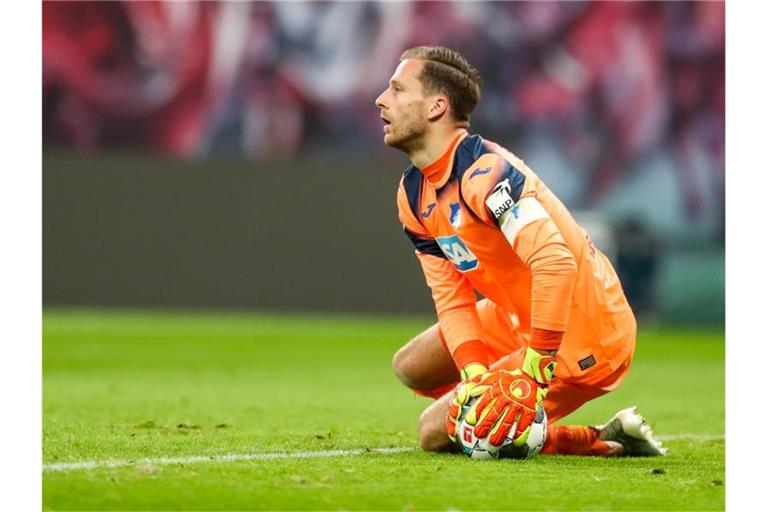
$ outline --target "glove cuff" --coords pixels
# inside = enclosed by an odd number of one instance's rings
[[[488,371],[487,367],[480,363],[470,363],[464,367],[460,370],[461,380],[466,381],[470,380],[477,376],[482,374]]]
[[[541,354],[535,350],[527,347],[525,358],[522,365],[522,370],[540,384],[544,386],[548,385],[553,378],[557,362],[555,357]]]

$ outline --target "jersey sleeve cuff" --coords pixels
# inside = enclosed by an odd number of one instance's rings
[[[487,367],[488,367],[489,357],[487,346],[481,340],[470,340],[459,345],[454,351],[452,356],[458,369],[461,369],[471,363],[479,363]]]
[[[547,351],[558,350],[561,344],[564,332],[532,327],[531,330],[531,335],[530,348],[540,351]]]

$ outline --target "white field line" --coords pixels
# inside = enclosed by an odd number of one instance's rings
[[[414,451],[417,449],[410,447],[401,447],[397,448],[387,448],[319,451],[308,451],[285,453],[236,453],[220,455],[199,455],[195,456],[147,458],[131,460],[112,460],[51,463],[43,464],[43,472],[62,472],[103,468],[116,468],[130,466],[185,464],[230,462],[256,460],[297,459],[339,457],[353,456],[367,454],[394,454]],[[682,434],[676,435],[657,436],[660,441],[668,441],[685,440],[699,442],[717,440],[724,440],[725,436],[721,434]]]
[[[113,468],[129,466],[180,464],[191,464],[209,462],[226,462],[256,460],[292,459],[339,457],[367,454],[393,454],[414,451],[413,447],[402,447],[400,448],[386,448],[318,451],[308,451],[285,453],[236,453],[220,455],[204,455],[180,457],[166,457],[125,460],[87,461],[43,464],[43,472],[58,472],[102,468]]]
[[[699,442],[710,441],[714,441],[725,440],[725,434],[678,434],[676,435],[666,435],[654,436],[661,441],[672,441],[683,440]]]

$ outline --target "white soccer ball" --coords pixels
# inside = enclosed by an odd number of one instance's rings
[[[477,398],[472,398],[462,409],[462,413],[459,419],[457,431],[457,440],[464,453],[473,459],[526,459],[534,457],[541,449],[546,439],[547,423],[547,417],[543,406],[539,405],[527,439],[522,445],[517,446],[509,435],[499,447],[491,445],[488,437],[480,439],[476,438],[473,426],[466,423],[465,417],[469,409]],[[514,433],[516,425],[513,425],[509,432]]]

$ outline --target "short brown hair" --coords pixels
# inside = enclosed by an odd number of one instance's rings
[[[482,79],[478,71],[470,65],[468,61],[456,51],[444,47],[428,46],[420,46],[405,50],[400,57],[400,61],[413,58],[426,60],[424,67],[418,78],[428,94],[441,93],[447,94],[453,115],[457,121],[469,123],[470,115],[480,100],[481,94]]]

